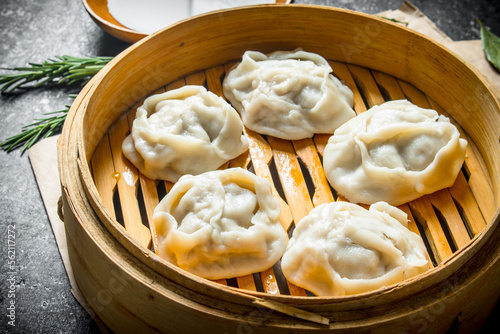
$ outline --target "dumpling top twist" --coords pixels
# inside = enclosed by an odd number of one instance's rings
[[[186,175],[179,180],[157,206],[153,218],[158,237],[158,255],[183,269],[208,279],[230,278],[259,272],[271,267],[279,260],[286,248],[287,236],[279,221],[280,209],[279,201],[272,195],[270,182],[242,168],[228,168],[230,169],[207,172],[196,176]]]
[[[254,51],[245,52],[240,63],[230,71],[224,80],[223,87],[225,96],[242,116],[243,123],[250,129],[259,133],[291,140],[311,137],[316,133],[332,133],[337,127],[355,116],[352,91],[331,74],[332,70],[327,61],[317,54],[298,50],[293,52],[278,51],[267,55]]]
[[[370,204],[380,201],[385,201],[392,205],[399,205],[444,188],[452,186],[464,161],[467,141],[461,138],[458,129],[444,116],[438,114],[435,110],[421,108],[404,99],[384,103],[379,106],[375,106],[339,127],[330,138],[325,148],[323,163],[326,176],[335,190],[352,202]]]
[[[243,125],[237,112],[222,98],[207,90],[202,86],[188,86],[147,97],[142,106],[137,109],[136,117],[133,123],[131,133],[124,141],[122,147],[124,155],[139,169],[141,173],[152,179],[160,179],[175,182],[184,174],[197,174],[216,169],[229,160],[234,158],[243,153],[248,147],[248,141],[243,134]]]
[[[426,271],[429,269],[425,246],[419,235],[410,231],[407,227],[407,215],[403,211],[384,202],[375,203],[367,210],[360,206],[347,202],[338,201],[317,206],[297,224],[281,262],[283,273],[289,281],[320,296],[341,296],[369,292],[393,284]]]

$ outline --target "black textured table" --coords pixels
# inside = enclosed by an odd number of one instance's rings
[[[67,277],[27,154],[22,154],[18,150],[11,153],[0,152],[0,333],[98,333],[99,329],[93,320],[73,297]],[[30,62],[39,62],[57,55],[90,56],[114,56],[130,45],[106,34],[97,27],[87,14],[80,0],[0,0],[0,68],[23,66]],[[500,0],[477,0],[433,1],[415,0],[411,2],[431,19],[442,30],[454,40],[479,39],[478,18],[496,34],[500,36]],[[0,96],[0,142],[19,132],[22,126],[30,123],[36,118],[47,112],[63,109],[72,100],[67,95],[79,92],[79,87],[53,88],[36,89],[19,93]],[[403,0],[316,0],[293,2],[334,6],[373,14],[386,10],[399,8]],[[9,325],[8,308],[13,299],[15,303],[15,327]],[[12,250],[15,250],[15,281],[9,280],[9,263],[12,259]],[[9,240],[9,233],[15,236],[15,248]],[[498,326],[493,319],[497,311],[488,324]]]

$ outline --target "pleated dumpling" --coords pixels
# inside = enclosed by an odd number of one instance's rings
[[[320,205],[315,208],[297,224],[281,262],[283,274],[291,282],[319,296],[343,296],[367,292],[391,285],[426,271],[429,269],[425,246],[419,235],[410,231],[407,227],[407,216],[403,211],[384,202],[375,203],[367,210],[355,204],[340,201]]]
[[[153,218],[158,238],[158,255],[170,262],[187,271],[209,279],[231,278],[265,270],[271,267],[279,260],[286,248],[287,236],[279,221],[280,205],[277,199],[272,195],[270,182],[242,168],[230,168],[205,173],[195,176],[186,175],[182,177],[156,207]]]
[[[279,51],[266,55],[260,52],[252,51],[245,52],[240,63],[229,72],[223,83],[224,95],[242,116],[243,123],[250,129],[259,133],[289,140],[312,137],[316,133],[332,133],[339,126],[355,116],[352,91],[331,74],[332,69],[325,59],[314,53],[298,50],[293,52]]]
[[[464,161],[467,141],[461,138],[458,129],[444,116],[438,114],[435,110],[421,108],[406,100],[397,100],[375,106],[339,127],[330,138],[324,150],[323,162],[325,173],[333,188],[351,202],[371,204],[381,200],[393,205],[400,205],[422,196],[453,185]]]
[[[202,86],[184,86],[184,87],[148,97],[137,111],[130,135],[124,141],[122,147],[124,155],[138,168],[141,173],[152,179],[160,179],[175,182],[184,174],[198,174],[216,169],[229,160],[238,156],[248,149],[248,141],[243,134],[243,125],[239,116],[235,109],[222,98],[207,90]]]

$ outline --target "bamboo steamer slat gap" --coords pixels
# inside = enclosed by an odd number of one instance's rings
[[[420,35],[386,20],[346,10],[307,5],[270,5],[219,11],[181,22],[140,41],[115,58],[85,87],[73,104],[58,145],[58,154],[69,252],[76,279],[86,299],[99,317],[113,332],[212,332],[216,333],[240,331],[266,333],[289,332],[444,332],[454,328],[466,332],[484,323],[500,296],[500,228],[498,223],[500,211],[500,107],[487,82],[465,63],[439,45]],[[334,72],[355,92],[356,110],[361,112],[382,100],[405,97],[450,116],[470,143],[464,168],[453,187],[400,207],[411,217],[410,228],[424,237],[434,267],[429,272],[392,286],[368,293],[343,297],[315,297],[281,281],[278,266],[263,273],[238,278],[239,288],[200,278],[167,263],[153,252],[145,230],[149,217],[143,218],[139,212],[150,212],[162,192],[168,192],[172,184],[155,183],[139,174],[121,155],[118,143],[133,115],[133,108],[149,94],[193,82],[208,85],[211,91],[220,92],[220,76],[247,50],[272,51],[298,48],[320,54],[331,62]],[[265,161],[253,160],[251,152],[231,162],[228,166],[252,167],[257,173],[275,182],[275,193],[283,193],[281,223],[289,229],[304,212],[333,196],[325,182],[319,162],[327,136],[319,135],[310,140],[291,142],[271,139],[267,142],[257,134],[246,131],[256,150],[264,150]],[[277,159],[289,159],[301,180],[301,190],[290,187]],[[139,225],[120,224],[120,217],[130,211],[119,203],[133,207]],[[131,174],[130,184],[116,184],[124,172]]]

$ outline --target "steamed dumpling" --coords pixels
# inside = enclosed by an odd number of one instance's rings
[[[242,116],[243,123],[250,129],[259,133],[292,140],[311,137],[316,133],[332,133],[339,126],[355,116],[353,105],[353,93],[335,77],[331,74],[332,70],[327,61],[319,55],[310,52],[300,51],[289,52],[281,51],[267,55],[254,51],[246,51],[238,65],[230,71],[224,80],[223,87],[225,96]]]
[[[187,175],[182,177],[156,207],[153,219],[158,237],[158,255],[183,269],[208,279],[229,278],[254,273],[270,268],[279,260],[286,248],[287,236],[279,221],[280,207],[278,200],[271,194],[271,185],[267,180],[241,168],[230,168],[230,169],[208,172],[195,176]]]
[[[325,148],[323,161],[325,173],[333,188],[351,202],[371,204],[381,200],[394,205],[400,205],[422,196],[453,185],[464,161],[467,141],[460,138],[460,134],[456,127],[444,116],[431,109],[423,109],[405,100],[397,100],[375,106],[339,127],[330,138]]]
[[[148,97],[142,106],[137,109],[136,117],[133,123],[131,133],[124,141],[122,147],[124,155],[138,168],[141,173],[152,179],[160,179],[175,182],[184,174],[197,174],[216,169],[226,162],[242,154],[248,147],[248,141],[243,134],[243,125],[237,112],[223,99],[201,86],[184,86],[184,87]]]
[[[367,292],[399,282],[423,272],[429,269],[425,247],[421,238],[407,228],[407,215],[402,211],[384,202],[375,203],[367,210],[355,204],[340,201],[320,205],[315,208],[297,224],[281,262],[283,274],[292,283],[310,291],[319,296],[341,296]]]

